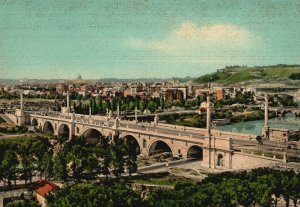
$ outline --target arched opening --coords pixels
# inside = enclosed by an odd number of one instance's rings
[[[102,136],[102,135],[98,130],[94,129],[90,128],[92,129],[86,129],[88,130],[84,131],[81,137],[86,143],[91,144],[95,144],[99,143],[100,139]]]
[[[34,126],[38,126],[38,123],[36,119],[34,119],[36,118],[32,119],[31,125]]]
[[[157,141],[153,143],[152,144],[150,147],[149,151],[149,155],[164,154],[168,155],[173,156],[171,148],[166,143],[162,141]]]
[[[222,154],[218,154],[217,159],[217,166],[224,166],[224,162],[223,155]]]
[[[283,111],[281,115],[283,116],[281,117],[292,117],[295,115],[291,112],[293,111],[288,110],[287,111]]]
[[[187,158],[193,158],[202,160],[203,158],[203,149],[201,147],[197,146],[193,145],[195,146],[191,146],[188,150],[187,154]]]
[[[43,132],[46,133],[50,133],[54,134],[54,129],[52,124],[48,121],[47,120],[44,124],[43,128]]]
[[[126,143],[127,143],[128,146],[129,144],[129,148],[131,148],[136,151],[137,155],[139,155],[141,153],[139,144],[135,137],[134,137],[130,135],[126,135],[124,138]]]
[[[62,126],[61,124],[58,131],[58,135],[65,138],[69,138],[70,132],[69,128],[66,124],[62,124]]]

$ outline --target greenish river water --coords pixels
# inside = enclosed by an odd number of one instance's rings
[[[216,126],[214,128],[219,130],[235,132],[246,133],[250,134],[261,135],[262,129],[264,124],[264,120],[256,120],[258,121],[254,121],[244,122],[234,123],[230,125]],[[272,128],[285,128],[293,130],[299,130],[300,128],[300,117],[294,117],[293,114],[289,113],[284,117],[279,117],[271,119],[269,119],[269,126]]]

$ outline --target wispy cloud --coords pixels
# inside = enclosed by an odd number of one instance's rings
[[[247,30],[234,25],[228,24],[216,24],[208,26],[197,26],[195,23],[189,22],[183,24],[177,29],[173,32],[173,37],[177,38],[195,41],[207,41],[211,43],[249,43],[253,37],[253,35]]]
[[[167,56],[174,56],[182,58],[186,57],[190,62],[197,62],[201,63],[214,62],[219,62],[221,61],[225,64],[239,56],[248,54],[255,47],[259,46],[259,38],[245,28],[244,28],[231,24],[198,25],[193,22],[186,22],[181,25],[169,33],[165,38],[159,39],[143,39],[135,38],[126,40],[128,44],[131,48],[155,51]]]

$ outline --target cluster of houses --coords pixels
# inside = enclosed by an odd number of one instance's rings
[[[194,99],[199,96],[207,95],[209,93],[215,94],[217,100],[221,100],[225,98],[230,98],[235,96],[237,92],[254,92],[256,100],[263,99],[263,94],[275,92],[276,93],[282,92],[290,94],[298,93],[299,89],[296,87],[288,86],[284,84],[256,84],[244,86],[245,85],[224,86],[221,84],[212,83],[204,84],[199,84],[189,81],[182,83],[178,81],[166,81],[158,83],[154,82],[137,82],[125,83],[115,82],[107,83],[88,80],[76,79],[78,80],[67,80],[54,83],[25,83],[13,85],[0,85],[0,92],[5,91],[9,93],[18,93],[21,89],[24,95],[32,96],[53,95],[66,95],[67,91],[74,94],[78,94],[84,96],[90,95],[96,97],[100,96],[105,98],[112,97],[116,97],[139,96],[143,98],[162,98],[169,101],[178,100]]]

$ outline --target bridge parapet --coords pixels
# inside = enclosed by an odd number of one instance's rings
[[[251,140],[256,139],[257,136],[252,134],[246,134],[234,132],[223,131],[217,130],[212,130],[212,135],[216,137],[228,138],[235,139]]]
[[[145,131],[135,130],[137,129],[124,128],[120,128],[121,133],[123,131],[128,133],[143,134],[154,137],[159,138],[166,138],[174,140],[178,140],[191,142],[198,143],[203,143],[203,142],[205,138],[204,136],[194,136],[186,134],[170,134],[153,130],[146,129]]]

